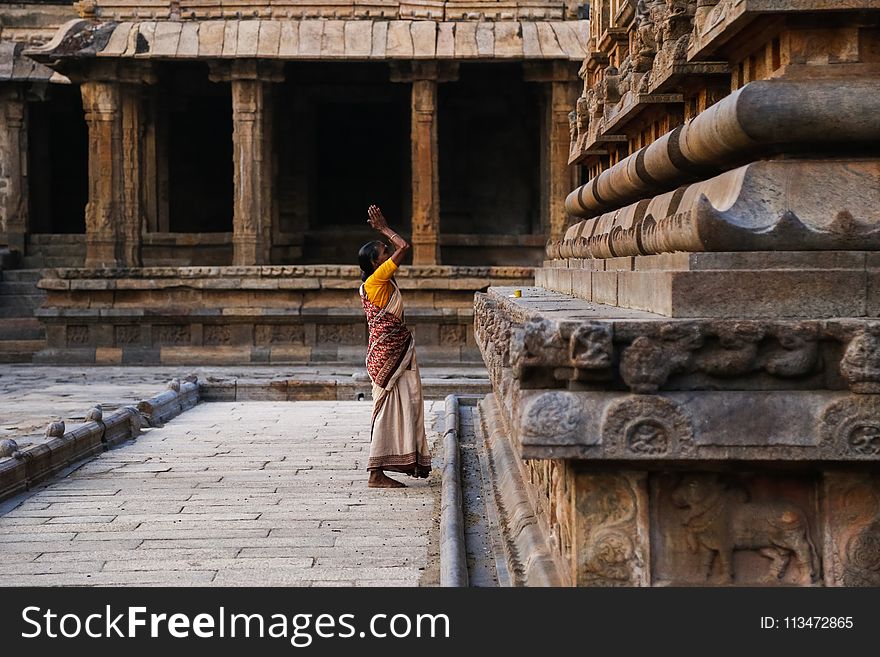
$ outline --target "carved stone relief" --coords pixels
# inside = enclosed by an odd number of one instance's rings
[[[227,345],[231,344],[232,339],[230,326],[224,325],[216,325],[208,324],[203,327],[203,341],[204,345],[216,346],[219,345]]]
[[[559,392],[547,392],[532,399],[527,403],[523,412],[522,427],[523,441],[532,444],[556,444],[577,443],[581,440],[590,418],[585,417],[579,398],[571,393]]]
[[[847,346],[840,364],[840,372],[848,382],[853,392],[862,393],[880,393],[880,325],[872,324],[860,331],[852,338]]]
[[[575,548],[575,581],[578,586],[643,586],[649,584],[649,578],[646,547],[643,543],[640,521],[646,498],[643,491],[644,481],[640,474],[593,474],[581,473],[576,476]]]
[[[67,342],[68,346],[84,346],[89,344],[89,327],[86,325],[68,325],[66,330],[67,336]]]
[[[153,343],[159,345],[185,345],[190,343],[191,337],[189,325],[158,325],[153,327]]]
[[[660,580],[668,583],[719,584],[764,584],[781,583],[811,585],[821,577],[821,555],[813,538],[816,524],[813,502],[815,495],[813,481],[775,477],[726,476],[714,473],[660,474],[653,481],[652,494],[656,500],[654,507],[654,551]]]
[[[114,344],[117,346],[124,346],[138,343],[141,339],[141,327],[136,325],[122,325],[114,327]]]
[[[601,380],[610,378],[610,370],[613,360],[613,331],[610,325],[598,322],[586,322],[573,326],[566,326],[544,320],[529,320],[522,327],[513,330],[510,335],[510,358],[514,376],[530,386],[550,381],[554,378],[560,380]]]
[[[439,341],[441,345],[449,346],[464,345],[467,339],[467,331],[466,326],[457,324],[444,324],[439,326]]]
[[[317,324],[317,340],[319,344],[360,344],[363,339],[362,331],[363,327],[359,324]]]
[[[822,450],[831,455],[870,459],[880,457],[880,400],[874,394],[843,399],[828,406],[821,416],[820,433],[822,440]]]
[[[824,490],[823,500],[826,523],[826,552],[828,559],[825,576],[827,585],[848,586],[880,586],[880,479],[875,475],[846,472],[826,472],[823,478]]]
[[[303,344],[304,340],[304,328],[300,325],[287,325],[261,324],[255,326],[254,336],[256,346],[283,344]]]
[[[621,456],[661,457],[669,453],[685,456],[694,452],[693,431],[689,419],[678,405],[664,398],[651,396],[636,396],[622,399],[612,404],[606,411],[601,430],[602,440],[606,453]]]

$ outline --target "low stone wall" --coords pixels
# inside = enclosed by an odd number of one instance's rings
[[[63,269],[47,270],[39,286],[47,291],[46,303],[36,314],[46,327],[47,347],[33,358],[40,363],[151,364],[288,364],[322,362],[362,363],[365,355],[366,325],[357,291],[360,284],[359,268],[342,266],[267,266],[263,267],[175,267],[114,270]],[[396,278],[403,292],[407,323],[413,331],[421,365],[478,362],[482,360],[473,335],[473,293],[492,285],[524,285],[532,282],[533,269],[508,267],[437,267],[403,267]]]
[[[199,403],[199,386],[197,382],[173,379],[166,391],[138,403],[136,408],[131,406],[119,409],[104,417],[99,412],[94,419],[65,432],[63,423],[52,423],[46,431],[50,439],[45,442],[14,451],[5,458],[0,458],[0,501],[30,488],[56,474],[78,461],[92,456],[138,436],[144,425],[153,426],[160,425]],[[12,441],[3,441],[9,448]]]

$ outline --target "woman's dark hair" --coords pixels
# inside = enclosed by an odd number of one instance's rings
[[[359,265],[362,271],[362,281],[366,281],[367,279],[376,269],[372,263],[378,259],[382,242],[377,240],[369,242],[361,247],[358,254]]]

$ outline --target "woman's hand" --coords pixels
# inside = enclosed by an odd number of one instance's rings
[[[368,209],[368,220],[369,225],[390,239],[395,248],[395,252],[390,257],[399,266],[410,246],[405,240],[389,227],[386,219],[377,205],[370,205]]]
[[[389,228],[388,223],[378,206],[374,205],[370,205],[368,209],[368,222],[371,227],[383,233]]]

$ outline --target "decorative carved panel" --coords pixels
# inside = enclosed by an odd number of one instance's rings
[[[816,539],[819,530],[816,503],[816,481],[808,477],[698,473],[689,472],[685,474],[660,474],[650,478],[654,582],[678,585],[755,585],[784,584],[809,586],[821,581],[821,544]]]
[[[255,325],[255,344],[258,346],[280,344],[303,344],[304,340],[304,330],[302,325],[263,324],[265,325]]]
[[[644,473],[601,474],[580,473],[575,476],[575,545],[574,578],[577,586],[646,586],[650,582],[648,545],[646,538],[646,497]]]

